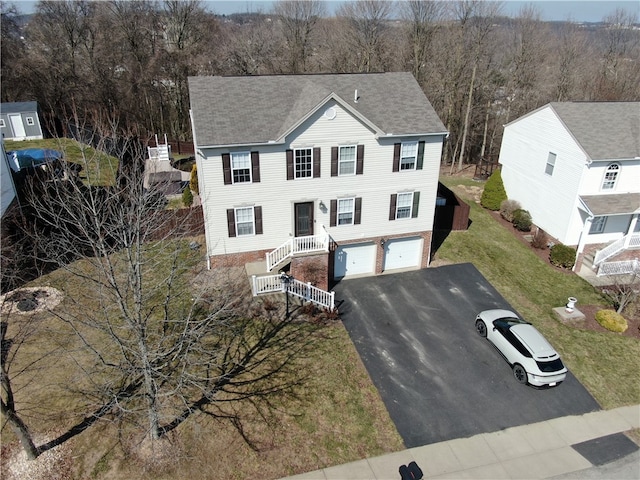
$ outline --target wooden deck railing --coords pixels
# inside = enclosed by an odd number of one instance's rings
[[[285,260],[295,254],[319,252],[323,251],[328,252],[329,246],[329,235],[325,233],[321,235],[317,235],[291,238],[271,252],[266,253],[267,271],[270,271]]]
[[[314,286],[310,283],[306,283],[293,279],[288,284],[288,289],[286,283],[282,281],[281,275],[274,275],[260,276],[252,275],[252,290],[254,296],[267,293],[283,292],[287,292],[302,299],[331,310],[335,310],[335,292],[328,292]]]

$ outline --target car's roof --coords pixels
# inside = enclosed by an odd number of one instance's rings
[[[515,334],[520,340],[532,353],[534,357],[541,358],[549,357],[558,355],[554,348],[550,344],[534,326],[529,324],[519,324],[511,327],[511,332]]]
[[[517,314],[509,310],[503,309],[494,309],[490,310],[486,310],[479,313],[480,316],[484,319],[492,322],[499,319],[508,318],[519,318]]]

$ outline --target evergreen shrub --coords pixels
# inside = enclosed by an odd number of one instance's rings
[[[195,163],[192,167],[190,177],[190,183],[189,185],[190,189],[198,195],[199,193],[199,188],[197,172],[197,166]]]
[[[184,205],[185,206],[190,208],[193,203],[193,195],[189,186],[187,185],[183,191],[182,196],[182,201]]]
[[[569,269],[573,267],[575,263],[576,249],[565,245],[560,244],[556,244],[551,247],[550,252],[550,262],[554,265],[560,267]]]
[[[532,223],[532,219],[530,213],[526,210],[518,209],[513,212],[513,217],[512,222],[515,228],[520,231],[527,232],[531,230]]]
[[[614,332],[621,333],[627,330],[628,324],[625,318],[620,314],[613,310],[601,310],[596,313],[595,320],[603,327],[608,330]]]
[[[486,182],[482,195],[480,203],[485,208],[494,211],[498,211],[503,201],[507,199],[507,195],[502,181],[500,169],[496,169]]]

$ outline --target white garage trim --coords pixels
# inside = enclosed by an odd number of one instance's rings
[[[335,250],[334,273],[334,278],[337,279],[354,275],[371,274],[375,272],[376,248],[376,244],[371,242],[367,243],[353,244],[340,246]]]
[[[385,242],[383,269],[384,271],[388,270],[404,268],[419,268],[421,263],[423,244],[423,238],[419,237],[410,237],[406,238],[392,239]]]

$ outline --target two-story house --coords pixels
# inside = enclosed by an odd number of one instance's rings
[[[223,77],[190,77],[189,84],[192,124],[200,193],[205,221],[207,252],[210,266],[235,265],[264,260],[266,272],[288,267],[296,278],[305,278],[324,289],[332,280],[356,275],[377,274],[391,270],[426,267],[429,262],[440,159],[446,130],[411,73],[380,73],[376,74],[335,74]]]
[[[593,250],[593,265],[597,268],[623,251],[640,247],[640,113],[640,102],[563,102],[548,104],[506,125],[504,131],[499,160],[502,167],[502,177],[508,197],[520,202],[523,208],[531,212],[533,223],[564,244],[577,247],[578,257],[575,269],[579,270],[586,247]]]

